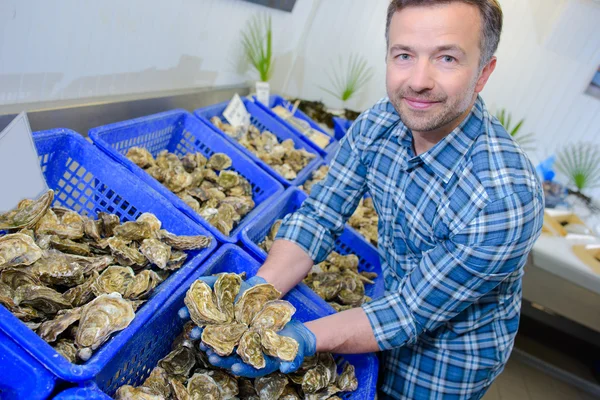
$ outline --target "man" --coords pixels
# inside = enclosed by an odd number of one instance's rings
[[[326,258],[364,193],[370,193],[379,216],[379,247],[386,288],[385,295],[360,307],[304,324],[293,321],[283,334],[296,338],[301,346],[296,366],[285,363],[265,370],[293,371],[304,357],[315,352],[356,353],[382,352],[382,398],[409,399],[479,399],[502,370],[510,354],[518,326],[521,297],[521,278],[526,258],[541,231],[543,216],[543,194],[529,159],[488,111],[479,95],[496,66],[495,54],[502,26],[502,12],[497,0],[393,0],[389,7],[387,23],[387,97],[359,117],[343,140],[326,179],[316,186],[299,211],[285,218],[266,262],[248,286],[267,280],[285,294],[305,277],[313,265]],[[224,359],[211,354],[211,361],[241,374],[252,376],[248,368],[232,358]]]

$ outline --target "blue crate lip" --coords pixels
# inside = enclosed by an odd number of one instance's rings
[[[283,107],[291,110],[292,104],[286,100],[281,96],[271,94],[269,106],[262,104],[254,95],[253,99],[256,104],[270,115],[271,117],[276,119],[299,136],[315,150],[316,150],[321,157],[326,157],[333,151],[335,151],[337,142],[335,138],[333,137],[303,112],[298,109],[293,116],[307,122],[313,129],[325,134],[329,137],[329,143],[324,150],[307,137],[291,124],[283,119],[271,109],[277,106],[283,106]]]
[[[230,102],[225,102],[195,110],[194,113],[204,124],[233,144],[262,168],[275,178],[286,187],[297,185],[299,181],[306,179],[306,176],[311,174],[317,164],[322,160],[317,151],[303,139],[303,135],[299,135],[271,116],[259,106],[247,98],[241,98],[244,104],[251,117],[251,123],[263,130],[268,130],[277,136],[280,141],[291,139],[294,141],[296,148],[303,149],[316,156],[303,170],[298,173],[296,179],[290,181],[284,178],[266,163],[261,160],[240,144],[235,140],[219,129],[210,122],[210,118],[217,116],[222,117],[222,113]]]
[[[0,341],[2,333],[24,349],[42,365],[31,365],[32,371],[48,370],[57,378],[70,382],[81,382],[92,379],[120,350],[123,346],[145,323],[161,305],[198,267],[215,249],[218,243],[209,232],[189,219],[154,191],[121,166],[115,163],[75,132],[65,129],[35,132],[34,139],[48,185],[57,191],[55,203],[73,208],[81,213],[94,214],[98,211],[107,211],[119,215],[122,220],[132,220],[143,212],[153,212],[161,221],[165,229],[178,234],[204,235],[213,237],[213,242],[209,248],[190,253],[191,258],[156,289],[148,300],[138,311],[135,318],[127,328],[115,334],[95,352],[88,362],[82,365],[71,364],[4,307],[0,307]]]
[[[283,186],[274,178],[264,171],[228,140],[201,122],[192,114],[184,110],[178,109],[135,119],[111,124],[91,129],[89,135],[95,145],[154,189],[190,218],[203,226],[222,242],[235,243],[239,240],[239,234],[245,225],[255,217],[271,198],[276,196],[283,191]],[[145,147],[155,155],[158,151],[166,149],[178,153],[193,151],[198,151],[208,156],[214,152],[224,152],[232,158],[232,168],[249,180],[254,191],[255,208],[240,221],[228,236],[223,234],[199,215],[188,205],[145,171],[121,154],[136,145]],[[114,148],[123,144],[122,148]],[[154,127],[159,130],[153,132]]]
[[[334,123],[334,134],[335,138],[339,141],[343,138],[354,121],[352,121],[342,118],[338,117],[334,117],[333,119]]]
[[[249,277],[255,274],[261,265],[240,248],[231,244],[226,244],[216,251],[206,263],[183,283],[164,303],[143,328],[139,330],[118,355],[111,364],[105,366],[93,381],[80,388],[67,390],[60,399],[85,399],[90,398],[105,399],[107,394],[112,395],[122,384],[140,385],[160,359],[169,352],[173,340],[180,332],[185,321],[178,319],[177,312],[183,304],[183,299],[189,287],[198,277],[227,271],[239,273],[245,271]],[[378,371],[378,362],[375,354],[364,354],[362,355],[344,355],[343,358],[355,366],[359,387],[357,391],[342,396],[348,399],[371,399],[375,397]],[[298,290],[294,289],[285,297],[294,304],[297,310],[295,314],[300,321],[312,320],[330,314],[329,310],[312,301]],[[155,340],[158,335],[162,340]]]
[[[271,203],[270,207],[266,209],[250,224],[242,231],[241,240],[245,250],[261,262],[265,261],[267,254],[257,245],[266,235],[274,221],[283,217],[289,213],[296,211],[307,197],[305,193],[296,188],[288,188],[279,199]],[[356,231],[347,225],[345,230],[336,242],[336,250],[342,254],[353,253],[357,255],[360,261],[359,268],[379,273],[374,284],[365,286],[366,294],[372,298],[376,298],[382,296],[384,292],[384,279],[377,249],[367,241]],[[299,283],[299,290],[316,302],[333,311],[333,308],[316,295],[306,284]]]

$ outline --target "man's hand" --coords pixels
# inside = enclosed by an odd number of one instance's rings
[[[267,375],[278,370],[285,374],[295,372],[302,364],[305,358],[316,354],[316,337],[304,324],[296,320],[292,320],[277,334],[289,337],[297,341],[299,346],[296,358],[291,362],[282,361],[276,358],[265,355],[266,364],[265,368],[257,369],[243,362],[241,358],[237,355],[233,355],[225,357],[220,357],[211,350],[206,351],[209,358],[209,362],[215,366],[231,370],[235,375],[250,378],[254,378]]]

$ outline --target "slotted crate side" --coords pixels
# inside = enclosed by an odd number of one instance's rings
[[[243,230],[241,235],[243,247],[259,261],[265,261],[267,254],[257,245],[263,241],[275,221],[298,210],[307,197],[305,193],[296,188],[289,188],[284,193],[282,197],[274,202],[254,221]],[[374,299],[382,296],[385,290],[384,285],[384,279],[377,249],[369,243],[353,229],[347,225],[340,237],[336,239],[334,250],[340,254],[345,255],[352,253],[357,255],[359,259],[359,270],[378,273],[374,285],[365,285],[366,295]],[[302,283],[297,287],[304,293],[323,301],[306,285]]]
[[[163,228],[180,235],[204,235],[212,237],[209,232],[189,219],[166,200],[122,167],[112,161],[75,132],[63,129],[34,133],[34,139],[42,167],[49,186],[56,191],[54,205],[67,206],[84,215],[95,217],[98,211],[110,212],[118,215],[122,222],[134,220],[144,212],[152,212],[162,221]],[[139,309],[133,322],[125,329],[111,338],[83,365],[71,364],[4,307],[0,307],[0,330],[40,362],[31,368],[46,368],[57,377],[68,382],[82,382],[93,378],[96,374],[146,321],[169,295],[218,247],[215,239],[209,248],[189,253],[188,262],[155,289],[147,302]]]
[[[119,387],[125,384],[140,385],[156,365],[158,361],[170,352],[172,342],[181,331],[185,322],[178,317],[177,312],[184,304],[183,300],[187,290],[195,280],[201,276],[224,272],[246,272],[248,277],[253,276],[260,267],[259,263],[235,245],[225,244],[207,261],[205,270],[196,272],[172,295],[146,324],[122,349],[109,365],[105,366],[95,379],[95,383],[107,394],[112,396]],[[348,399],[373,399],[376,392],[378,365],[377,357],[372,354],[342,356],[355,366],[359,387],[357,391],[343,396]],[[328,315],[330,311],[317,305],[297,290],[292,290],[285,298],[297,308],[295,317],[304,322]]]
[[[94,144],[170,201],[174,205],[195,221],[203,226],[222,242],[233,243],[239,241],[239,234],[243,227],[257,215],[269,199],[282,192],[283,188],[277,180],[264,171],[235,146],[201,122],[191,114],[184,110],[175,110],[95,128],[89,131],[89,135]],[[195,211],[176,195],[142,169],[125,157],[128,150],[135,146],[147,148],[155,158],[159,152],[166,150],[180,156],[193,152],[199,152],[208,158],[217,152],[229,155],[232,160],[232,170],[237,172],[248,180],[252,187],[254,200],[256,207],[246,215],[229,235],[224,235],[200,216]]]
[[[88,382],[87,384],[72,388],[67,389],[61,392],[52,399],[54,400],[111,400],[111,397],[110,397],[100,390],[94,382]]]
[[[240,144],[235,140],[219,129],[210,122],[211,118],[217,116],[222,118],[222,115],[229,103],[225,102],[195,110],[194,114],[206,125],[229,141],[246,154],[257,164],[267,171],[280,182],[286,186],[294,186],[312,172],[317,164],[320,163],[321,158],[316,150],[295,133],[280,122],[272,117],[265,111],[253,102],[244,97],[242,100],[247,110],[251,117],[251,123],[257,127],[261,132],[267,130],[271,132],[281,141],[289,139],[293,140],[296,148],[303,149],[316,156],[303,170],[298,173],[296,179],[290,181],[285,179],[270,166],[261,160]]]
[[[291,111],[293,110],[293,104],[281,96],[277,95],[271,95],[269,99],[269,106],[262,104],[254,95],[254,102],[272,117],[284,124],[289,129],[293,131],[315,150],[317,151],[320,156],[325,157],[333,150],[335,150],[335,146],[336,142],[335,138],[298,108],[295,112],[293,116],[308,123],[311,128],[326,135],[330,139],[325,149],[321,148],[315,143],[307,137],[295,127],[275,113],[272,109],[279,106]]]
[[[334,125],[334,135],[336,140],[341,140],[345,135],[350,128],[353,122],[349,120],[337,117],[333,117]]]

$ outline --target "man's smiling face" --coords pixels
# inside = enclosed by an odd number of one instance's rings
[[[453,129],[470,110],[478,92],[482,90],[495,66],[495,57],[482,71],[480,67],[482,28],[482,18],[477,7],[459,1],[437,6],[421,6],[409,7],[395,13],[392,18],[389,30],[386,83],[388,95],[404,124],[414,132],[430,132],[449,129]]]

